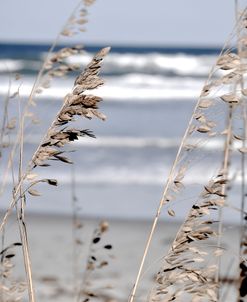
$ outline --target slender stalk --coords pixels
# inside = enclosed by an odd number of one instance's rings
[[[51,125],[47,131],[33,155],[27,166],[26,171],[21,174],[19,178],[18,184],[16,186],[14,190],[14,194],[9,206],[3,218],[2,222],[0,226],[0,233],[6,222],[16,203],[19,199],[18,197],[24,181],[25,181],[26,177],[33,167],[33,162],[40,149],[43,142],[47,136],[47,133],[55,126],[57,119],[57,118],[65,107],[67,106],[67,103],[65,102],[57,114]],[[24,126],[23,121],[21,121],[22,128]]]
[[[174,161],[165,186],[162,197],[158,206],[158,208],[154,219],[151,228],[147,241],[145,246],[144,251],[139,268],[135,282],[133,288],[129,297],[128,302],[133,302],[134,300],[138,285],[140,280],[144,265],[153,236],[163,207],[164,206],[167,193],[173,181],[176,168],[180,158],[181,153],[185,145],[191,126],[193,122],[194,116],[198,109],[199,104],[201,100],[201,97],[199,97],[198,101],[195,107],[190,120],[188,124],[187,128],[183,137],[176,156],[175,161]],[[205,82],[205,86],[207,84],[214,71],[214,66],[213,66],[209,74],[208,80]],[[223,49],[220,54],[220,56],[223,52]]]
[[[161,199],[154,219],[151,228],[145,247],[143,255],[136,279],[131,293],[128,300],[129,302],[133,302],[135,297],[136,291],[140,280],[144,265],[151,242],[161,213],[166,197],[166,195],[174,177],[175,170],[177,166],[180,156],[182,150],[186,141],[189,131],[193,121],[194,115],[198,107],[200,99],[199,99],[197,104],[195,108],[183,138],[178,151],[174,162],[170,173]]]
[[[237,301],[241,300],[240,294],[240,290],[243,277],[242,274],[241,263],[243,263],[243,257],[246,253],[246,245],[245,247],[247,235],[246,231],[247,227],[245,216],[246,217],[245,209],[246,201],[246,170],[245,166],[246,162],[246,154],[243,152],[241,152],[241,201],[240,224],[240,231],[239,254],[239,264],[240,264],[239,268],[238,289],[239,287]],[[246,98],[242,96],[242,111],[243,127],[243,131],[242,148],[246,148],[247,114],[247,109]],[[243,59],[241,53],[245,46],[243,46],[241,42],[239,32],[238,35],[238,53],[242,61]],[[239,14],[239,1],[235,0],[235,5],[236,15]],[[241,84],[241,90],[245,89],[244,88],[244,79],[241,74],[240,86]]]
[[[61,34],[65,28],[66,28],[69,23],[71,18],[75,13],[77,11],[81,4],[81,1],[78,2],[78,3],[67,20],[61,31],[59,32],[49,50],[44,61],[40,70],[36,78],[29,97],[28,102],[29,106],[32,103],[36,88],[40,82],[40,80],[42,77],[45,70],[46,65],[49,58],[51,54],[55,48],[60,38]],[[24,115],[23,116],[25,119]]]
[[[9,84],[7,94],[4,101],[4,108],[3,119],[1,128],[0,137],[0,158],[1,156],[2,148],[3,144],[3,140],[6,124],[8,113],[8,108],[10,96],[11,83],[11,79],[9,77]]]
[[[57,36],[49,50],[42,66],[36,78],[27,102],[24,108],[20,124],[22,125],[22,129],[24,129],[26,113],[27,112],[30,105],[32,104],[34,95],[37,87],[43,74],[44,73],[46,64],[50,55],[53,51],[58,42],[59,39],[63,30],[69,23],[70,18],[71,18],[81,5],[81,1],[79,1],[69,18],[67,20],[65,24],[62,29]],[[32,168],[32,162],[36,155],[41,145],[42,144],[40,144],[33,155],[32,159],[29,163],[26,169],[26,172],[22,174],[17,185],[16,185],[12,199],[8,208],[2,220],[0,227],[0,232],[2,231],[3,227],[6,223],[8,218],[12,211],[18,199],[19,193],[23,183],[26,178],[26,177],[31,170]],[[17,136],[16,142],[11,153],[12,153],[12,158],[13,158],[17,145],[21,142],[22,138],[22,130],[19,130],[19,132]],[[54,125],[52,124],[51,128]]]
[[[9,82],[7,94],[4,101],[4,109],[3,118],[0,135],[0,159],[2,155],[3,141],[3,140],[5,129],[8,113],[8,108],[10,96],[11,80],[9,76]],[[1,250],[3,250],[5,245],[5,229],[3,229],[1,236]],[[4,302],[5,300],[4,290],[1,290],[0,293],[1,297],[1,301]],[[2,273],[1,278],[1,282],[4,287],[5,281],[5,279]]]
[[[1,250],[4,250],[5,242],[5,230],[4,228],[2,232],[1,243]],[[0,291],[0,296],[1,300],[0,301],[5,302],[5,296],[4,291],[2,288]],[[5,279],[3,274],[1,274],[1,282],[2,286],[5,286]],[[1,260],[1,265],[3,265],[3,259],[1,259],[2,261]]]
[[[227,129],[227,133],[224,150],[224,155],[222,167],[223,175],[223,179],[227,179],[228,181],[229,175],[229,169],[231,152],[232,140],[232,131],[233,113],[233,109],[232,105],[229,105],[228,112]],[[223,209],[221,206],[219,209],[219,217],[218,234],[218,238],[217,247],[220,248],[222,243],[222,239],[223,219]],[[221,259],[222,258],[218,257],[218,268],[216,272],[215,281],[217,283],[219,282]],[[222,184],[221,194],[222,196],[226,195],[227,184]],[[218,292],[218,299],[219,297],[219,290]],[[224,198],[224,203],[225,201],[225,196]]]
[[[22,193],[22,186],[20,186],[20,192],[19,190],[20,198],[20,205],[16,202],[17,217],[22,245],[22,249],[25,269],[28,287],[28,291],[29,299],[30,302],[35,302],[35,296],[33,282],[31,264],[29,248],[27,232],[25,220],[25,201],[24,197]],[[23,142],[24,138],[23,127],[24,125],[21,121],[20,126],[20,128],[21,138],[19,146],[20,146],[19,159],[19,182],[20,182],[23,172],[22,173],[23,165]],[[19,118],[21,117],[20,98],[19,100]]]
[[[246,188],[245,189],[246,174],[245,167],[246,155],[243,151],[241,154],[241,212],[240,217],[241,229],[240,250],[240,259],[242,256],[242,250],[241,252],[242,244],[242,240],[244,236],[245,230],[245,224],[244,220],[245,214],[245,204],[246,198],[245,194]],[[243,133],[242,148],[246,148],[246,140],[247,120],[247,114],[246,99],[242,97],[242,108],[243,128]],[[241,43],[240,38],[239,31],[238,34],[238,54],[241,59],[241,52],[243,49],[243,47]],[[235,0],[235,6],[236,16],[238,16],[239,12],[239,5],[238,0]],[[241,86],[241,90],[245,89],[244,88],[244,80],[242,74],[241,76],[240,84]]]
[[[162,208],[165,203],[165,198],[171,184],[173,180],[174,175],[180,156],[182,150],[184,146],[189,133],[190,128],[192,124],[194,116],[198,108],[199,103],[202,98],[199,98],[187,128],[184,135],[178,151],[170,172],[164,189],[163,194],[158,206],[155,217],[153,221],[149,235],[145,245],[144,251],[139,268],[135,282],[128,300],[128,302],[132,302],[134,301],[138,285],[139,284],[144,265],[148,252],[158,221],[160,215],[162,210]],[[221,56],[226,46],[235,34],[235,28],[231,34],[223,47],[221,53],[218,55]],[[205,83],[205,86],[214,73],[214,65],[209,73],[209,77]],[[227,163],[227,159],[229,155],[229,150],[225,149],[225,153],[224,160],[225,164],[223,166]],[[230,147],[230,140],[229,134],[227,138],[228,143],[227,143]],[[243,11],[243,15],[246,12],[247,8]],[[238,26],[237,23],[235,27]],[[239,18],[239,21],[242,16]],[[225,192],[225,187],[224,190]]]
[[[29,247],[27,230],[25,220],[25,213],[24,215],[25,209],[25,199],[22,195],[21,200],[21,205],[19,209],[17,205],[17,212],[18,222],[20,233],[20,239],[21,237],[23,256],[25,269],[28,287],[28,291],[29,299],[30,302],[36,302],[32,274],[32,269],[30,257],[30,252]]]
[[[229,106],[227,125],[227,137],[225,142],[224,153],[224,157],[222,167],[223,172],[224,176],[224,179],[228,179],[230,161],[230,157],[229,155],[230,151],[230,147],[232,144],[232,118],[233,110],[232,106]],[[218,234],[218,238],[217,247],[220,248],[222,243],[223,218],[223,209],[221,206],[219,209],[219,213],[218,218],[219,216]],[[237,6],[237,0],[235,0],[235,9],[236,29],[237,39],[239,42],[239,22]],[[215,278],[215,282],[218,284],[219,283],[221,264],[221,257],[218,257],[218,268],[216,272]],[[225,195],[226,190],[226,186],[227,185],[223,184],[222,189],[222,195]],[[234,84],[234,90],[236,94],[238,82]],[[219,300],[220,292],[220,288],[219,286],[218,294],[218,298]]]
[[[231,269],[232,269],[234,258],[231,258],[231,260],[228,265],[225,276],[225,278],[229,278],[230,279],[229,277]],[[230,288],[232,287],[228,286],[223,294],[222,294],[220,302],[221,301],[227,301],[227,300],[230,290]],[[237,301],[239,301],[238,299]]]
[[[79,291],[79,287],[78,283],[79,277],[78,269],[79,265],[78,258],[78,254],[77,233],[77,225],[78,221],[77,206],[76,186],[75,173],[75,168],[73,164],[71,167],[71,191],[72,211],[72,228],[73,248],[73,269],[74,289],[74,295],[75,301],[78,301]]]

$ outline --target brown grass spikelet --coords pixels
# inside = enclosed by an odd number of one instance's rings
[[[85,270],[83,274],[83,278],[81,286],[79,290],[78,297],[78,301],[94,301],[93,297],[100,301],[103,297],[108,295],[106,291],[109,289],[108,286],[98,288],[95,284],[97,279],[97,274],[99,274],[101,270],[105,271],[104,270],[109,264],[110,259],[112,259],[111,251],[113,248],[112,244],[105,243],[104,237],[105,233],[109,230],[109,223],[106,221],[101,221],[95,229],[89,246],[89,251]]]
[[[220,97],[224,102],[232,104],[238,104],[240,102],[240,98],[234,94],[226,94],[224,95],[223,95]]]
[[[16,242],[4,248],[0,253],[1,258],[0,265],[0,297],[1,301],[19,302],[23,301],[23,297],[27,289],[27,285],[26,283],[19,280],[17,281],[15,276],[14,275],[14,271],[15,265],[13,260],[15,257],[15,252],[16,247],[21,246],[22,244],[18,242]]]
[[[217,285],[214,280],[215,269],[208,270],[204,264],[207,260],[208,252],[198,244],[209,239],[209,238],[216,237],[217,233],[210,226],[215,222],[209,219],[205,220],[204,217],[207,217],[210,213],[212,206],[218,205],[216,201],[209,199],[205,197],[202,201],[196,204],[192,207],[186,220],[180,229],[168,253],[165,258],[165,264],[159,272],[156,280],[157,284],[151,295],[150,301],[178,301],[186,295],[193,301],[200,297],[208,298],[208,301],[217,301]]]
[[[85,5],[88,6],[92,5],[93,3],[94,5],[95,0],[83,0]]]
[[[105,115],[98,111],[98,104],[101,100],[101,98],[93,95],[88,95],[82,94],[87,90],[92,90],[103,84],[103,80],[98,75],[100,71],[102,61],[109,51],[110,47],[107,47],[98,52],[82,73],[75,80],[72,94],[69,94],[65,97],[63,105],[61,108],[43,140],[33,157],[32,160],[34,166],[47,166],[46,160],[52,159],[55,160],[59,160],[68,163],[72,162],[61,154],[65,153],[58,149],[82,136],[96,137],[89,129],[80,130],[72,128],[60,128],[73,120],[75,116],[82,116],[89,119],[96,117],[105,121]]]
[[[236,68],[240,63],[240,58],[237,54],[233,53],[229,52],[231,53],[226,53],[220,56],[217,61],[216,65],[220,67],[223,70],[228,70]]]

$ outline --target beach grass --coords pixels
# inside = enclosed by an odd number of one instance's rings
[[[247,124],[245,76],[246,70],[246,30],[247,10],[237,11],[236,26],[209,74],[193,112],[173,163],[150,229],[149,223],[140,221],[95,221],[83,219],[78,207],[75,179],[71,175],[71,193],[72,217],[63,217],[26,215],[29,201],[39,197],[42,193],[40,185],[48,185],[50,190],[57,189],[58,181],[52,177],[43,178],[39,176],[40,169],[49,169],[54,161],[61,164],[76,165],[69,156],[71,151],[66,146],[83,137],[96,138],[94,133],[89,129],[80,128],[73,122],[81,118],[90,119],[97,118],[105,122],[106,117],[99,109],[102,98],[93,94],[94,90],[105,83],[99,74],[101,70],[104,58],[109,54],[110,47],[103,48],[96,53],[84,70],[80,70],[79,66],[66,63],[66,58],[83,53],[82,44],[54,50],[61,36],[68,38],[85,30],[84,26],[87,22],[87,9],[95,2],[87,0],[79,3],[51,47],[38,74],[28,99],[23,103],[18,89],[12,96],[9,89],[4,102],[4,112],[0,136],[1,152],[9,152],[8,160],[3,173],[2,191],[5,190],[5,175],[12,174],[13,184],[6,212],[2,214],[0,229],[2,238],[0,288],[1,302],[24,301],[75,301],[79,302],[100,301],[202,301],[244,300],[247,296],[246,285],[247,276],[246,251],[246,187],[245,165],[247,149],[246,144],[246,128]],[[54,112],[54,118],[28,162],[24,163],[26,121],[32,106],[39,105],[39,95],[51,86],[54,78],[62,78],[71,72],[77,73],[71,91],[65,96],[58,112]],[[182,224],[160,222],[161,213],[165,211],[170,220],[177,216],[173,206],[185,195],[189,175],[195,166],[208,155],[207,147],[217,138],[222,144],[211,175],[191,199],[192,203]],[[223,213],[226,207],[239,212],[240,225],[234,226],[230,232],[231,236],[224,233],[226,226]],[[237,177],[242,184],[238,203],[232,205],[228,197]],[[8,108],[11,99],[16,99],[18,106],[18,116],[11,120],[8,116]],[[235,176],[231,171],[232,154],[237,154],[241,170]],[[10,136],[11,131],[16,131],[16,140],[12,146],[4,146],[4,138]],[[235,267],[229,266],[226,255],[233,254],[233,258]],[[14,166],[14,158],[18,158],[18,166]],[[235,38],[237,47],[231,46]],[[20,77],[16,75],[14,81],[19,81]],[[35,261],[31,254],[38,255]],[[26,276],[20,279],[18,274]]]

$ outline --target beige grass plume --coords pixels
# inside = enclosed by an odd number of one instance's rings
[[[105,115],[98,111],[98,104],[102,99],[93,95],[88,95],[84,94],[86,90],[91,90],[103,85],[103,80],[98,76],[101,66],[102,61],[105,56],[109,52],[110,48],[104,48],[96,55],[85,69],[76,79],[74,83],[73,91],[65,97],[63,105],[55,118],[44,139],[35,153],[32,160],[34,166],[41,166],[45,165],[45,160],[54,159],[70,163],[70,161],[65,157],[60,155],[64,152],[59,149],[66,144],[77,139],[81,136],[86,136],[95,137],[88,129],[83,130],[62,128],[61,127],[74,120],[74,116],[81,116],[89,119],[96,117],[104,120],[106,119]]]

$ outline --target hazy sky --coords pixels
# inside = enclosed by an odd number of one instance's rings
[[[93,7],[90,8],[90,21],[88,25],[88,30],[83,39],[86,43],[123,44],[143,44],[174,45],[222,45],[233,28],[234,12],[234,0],[115,0],[97,0]],[[50,42],[55,37],[57,33],[77,2],[73,0],[1,0],[0,21],[0,41]]]

